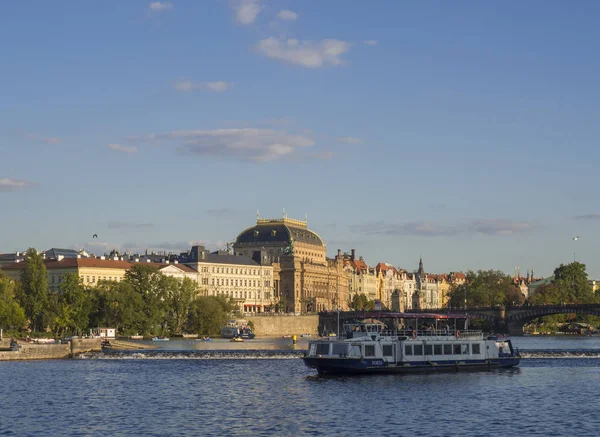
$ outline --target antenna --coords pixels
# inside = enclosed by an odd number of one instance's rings
[[[258,221],[259,219],[260,215],[259,217],[259,211],[257,208],[256,217]]]
[[[285,218],[286,217],[285,208],[283,208],[283,212],[282,217]]]

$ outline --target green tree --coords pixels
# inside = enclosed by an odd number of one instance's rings
[[[56,333],[61,336],[65,333],[81,333],[88,327],[91,308],[90,295],[77,274],[73,273],[64,273],[59,288],[59,292],[57,296],[56,315],[55,319],[56,323]]]
[[[12,330],[21,330],[24,326],[26,322],[25,314],[23,309],[15,299],[15,290],[17,287],[15,282],[0,271],[0,328]]]
[[[369,299],[365,294],[359,293],[354,294],[354,295],[349,303],[349,307],[353,310],[374,310],[374,301]]]
[[[144,302],[143,311],[144,317],[141,322],[142,322],[141,330],[145,333],[152,333],[156,334],[160,333],[164,330],[167,310],[167,298],[164,280],[164,276],[154,267],[142,264],[137,264],[132,267],[126,272],[124,280],[132,286],[133,290],[141,296]]]
[[[33,331],[37,331],[44,328],[44,315],[48,305],[48,293],[47,272],[42,258],[35,249],[29,248],[25,255],[25,267],[21,275],[20,287],[18,287],[17,298],[20,304],[23,308],[26,316],[29,320]]]
[[[225,324],[227,320],[227,313],[224,311],[220,301],[214,296],[198,297],[192,302],[188,316],[186,327],[188,332],[197,333],[203,335],[218,335],[221,329]]]
[[[595,296],[589,283],[585,264],[574,262],[566,265],[562,264],[554,270],[554,277],[552,284],[560,290],[560,294],[564,303],[573,303],[582,304],[595,302]]]
[[[513,304],[521,304],[524,298],[521,292],[514,284],[511,277],[500,271],[494,270],[480,270],[476,272],[470,271],[466,273],[466,280],[463,284],[453,285],[449,292],[449,304],[451,308],[461,308],[465,306],[470,307],[481,307],[508,306]]]
[[[94,290],[91,301],[90,327],[115,327],[120,334],[129,334],[148,333],[144,330],[146,326],[144,309],[145,303],[141,294],[135,291],[132,285],[125,281],[118,282],[112,281],[102,281]]]
[[[188,278],[179,279],[166,276],[163,281],[165,287],[167,292],[168,312],[168,318],[167,322],[170,332],[177,334],[181,334],[188,315],[193,298],[198,295],[198,287],[196,282]]]

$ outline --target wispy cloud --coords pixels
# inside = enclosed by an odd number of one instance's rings
[[[262,11],[263,7],[260,0],[232,0],[231,4],[234,11],[235,18],[237,22],[245,25],[252,24],[256,19],[258,15]]]
[[[196,90],[203,90],[217,92],[222,92],[228,90],[230,86],[230,83],[224,81],[206,82],[193,82],[189,80],[183,80],[175,83],[174,87],[177,91],[188,92]]]
[[[62,140],[60,138],[54,137],[50,137],[44,136],[29,132],[24,132],[23,135],[27,138],[40,142],[43,142],[47,144],[61,144]]]
[[[173,4],[169,2],[164,2],[156,1],[149,4],[148,8],[152,11],[158,12],[165,11],[173,9]]]
[[[472,219],[450,225],[432,221],[418,221],[395,224],[382,222],[376,222],[349,226],[352,231],[368,235],[407,236],[417,236],[446,237],[464,235],[473,235],[480,234],[494,236],[507,236],[527,232],[539,227],[536,223],[524,221],[517,221],[506,219]]]
[[[108,221],[108,229],[141,229],[152,228],[154,225],[151,223],[142,223],[123,221]]]
[[[211,156],[244,161],[274,161],[291,155],[299,149],[311,147],[315,144],[313,138],[307,135],[289,133],[285,131],[269,129],[249,128],[239,128],[236,129],[196,130],[174,131],[161,134],[155,134],[142,137],[129,137],[131,141],[159,144],[175,145],[180,153],[187,155]]]
[[[365,40],[363,41],[365,45],[374,46],[378,45],[378,42],[375,40]]]
[[[134,146],[124,146],[117,144],[108,144],[107,147],[112,150],[117,152],[126,153],[135,153],[138,149]]]
[[[37,183],[29,181],[9,178],[0,178],[0,192],[11,192],[24,190],[33,187],[37,185]]]
[[[220,208],[216,209],[208,209],[204,212],[208,215],[216,217],[221,217],[233,215],[236,212],[232,209],[228,208]]]
[[[589,213],[591,214],[586,214],[574,216],[574,219],[581,220],[600,220],[600,213]]]
[[[277,18],[282,20],[289,21],[293,21],[297,20],[298,16],[298,14],[293,11],[284,9],[284,10],[279,11],[278,15],[277,13]]]
[[[301,41],[294,39],[281,40],[273,37],[270,37],[259,41],[256,47],[258,53],[271,58],[308,68],[318,68],[327,65],[332,65],[337,66],[342,65],[344,61],[341,56],[350,50],[351,44],[347,42],[335,39],[325,39],[321,41]]]
[[[347,137],[339,137],[334,140],[339,143],[351,144],[355,144],[362,143],[362,140],[358,138],[349,136]]]

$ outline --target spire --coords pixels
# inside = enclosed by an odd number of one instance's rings
[[[283,208],[283,210],[282,217],[285,218],[286,218],[285,208]]]
[[[258,208],[256,214],[256,216],[257,221],[258,221],[260,217]]]
[[[423,274],[424,272],[422,257],[420,257],[419,266],[418,274],[419,272],[419,274]]]

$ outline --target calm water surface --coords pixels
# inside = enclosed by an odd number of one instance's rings
[[[205,343],[189,341],[169,342],[156,351],[89,354],[85,359],[31,362],[0,362],[0,435],[195,435],[218,436],[252,435],[299,436],[354,436],[478,436],[487,435],[600,436],[599,400],[600,380],[600,338],[522,337],[513,340],[527,357],[518,369],[492,372],[346,377],[318,377],[298,359],[303,343],[294,351],[289,340],[265,340],[235,344],[219,341]]]

